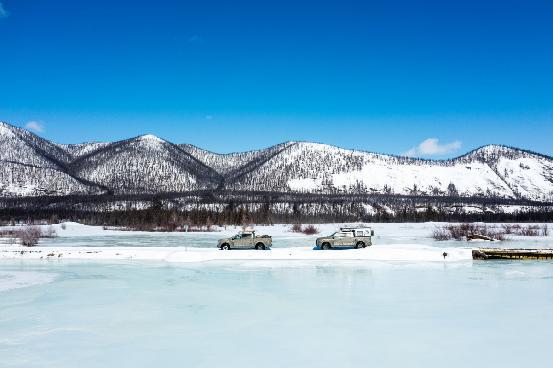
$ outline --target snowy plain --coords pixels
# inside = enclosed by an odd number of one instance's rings
[[[177,232],[171,233],[123,231],[73,223],[66,223],[62,225],[41,226],[45,229],[49,227],[56,232],[57,238],[42,239],[38,247],[30,248],[6,244],[0,245],[0,258],[35,259],[141,260],[177,262],[238,261],[244,260],[287,261],[375,260],[380,261],[429,261],[446,262],[471,261],[471,249],[483,246],[494,246],[508,248],[544,248],[553,246],[553,236],[543,237],[524,237],[510,236],[506,242],[492,242],[436,241],[431,237],[434,228],[445,225],[440,223],[370,224],[375,231],[373,246],[363,249],[340,249],[324,251],[314,248],[315,240],[318,236],[329,235],[341,227],[354,224],[318,224],[319,234],[310,236],[292,232],[290,225],[266,225],[254,226],[258,234],[264,234],[273,236],[273,248],[267,251],[239,250],[224,252],[216,248],[217,240],[231,236],[242,229],[237,226],[229,226],[225,228],[217,228],[212,232]],[[499,224],[488,224],[488,226],[502,226]],[[445,251],[447,257],[442,257]]]

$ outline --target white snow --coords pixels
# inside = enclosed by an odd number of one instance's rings
[[[139,137],[139,140],[143,142],[145,142],[149,144],[156,144],[162,143],[166,142],[162,139],[154,135],[150,134],[146,134]]]
[[[16,137],[10,128],[10,126],[3,122],[0,122],[0,136],[2,137],[11,138]]]
[[[296,191],[309,191],[311,192],[321,187],[321,184],[322,180],[318,180],[309,178],[299,178],[297,179],[292,179],[288,181],[288,185],[291,190]]]
[[[488,188],[493,187],[495,191],[509,197],[515,196],[511,189],[501,181],[497,181],[497,175],[486,164],[474,163],[469,165],[459,164],[452,166],[422,165],[391,165],[381,162],[365,163],[362,170],[345,173],[334,174],[332,178],[335,186],[348,188],[360,182],[367,187],[383,192],[386,185],[396,194],[410,194],[416,184],[417,190],[431,194],[434,188],[446,194],[449,183],[454,183],[459,193],[465,195],[484,194]]]
[[[339,249],[327,251],[316,250],[312,247],[276,248],[269,251],[244,250],[224,251],[213,248],[151,247],[46,247],[28,248],[17,246],[0,246],[0,258],[11,259],[54,259],[107,260],[138,260],[161,261],[180,263],[217,261],[345,261],[364,260],[368,261],[439,262],[467,261],[472,260],[471,248],[440,248],[424,246],[413,244],[403,245],[381,245],[360,249]],[[445,260],[443,256],[444,252],[449,253]]]
[[[497,170],[507,183],[524,197],[536,200],[547,200],[553,197],[553,182],[550,176],[553,171],[553,164],[542,158],[521,157],[517,159],[510,159],[500,158],[498,161]]]

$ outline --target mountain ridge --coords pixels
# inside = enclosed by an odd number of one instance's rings
[[[258,150],[222,154],[213,152],[188,144],[176,144],[150,134],[113,142],[98,142],[74,144],[58,144],[42,138],[24,129],[0,121],[0,141],[3,149],[0,153],[0,197],[20,197],[46,195],[97,194],[148,194],[202,190],[215,190],[336,194],[363,194],[469,196],[495,198],[516,198],[541,201],[551,201],[553,197],[553,157],[532,151],[499,144],[491,144],[479,147],[457,157],[441,160],[418,158],[347,149],[321,143],[291,141]]]

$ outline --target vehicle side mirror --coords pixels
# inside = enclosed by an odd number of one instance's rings
[[[371,230],[371,236],[374,236],[375,234],[374,230]]]

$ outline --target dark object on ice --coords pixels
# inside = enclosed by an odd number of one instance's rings
[[[482,235],[478,234],[470,234],[472,235],[467,235],[467,239],[468,241],[475,240],[480,240],[495,241],[495,239],[489,236]]]
[[[444,251],[443,256],[445,260],[446,258],[448,255],[448,254],[449,253],[445,252]]]
[[[473,249],[472,254],[473,259],[478,260],[492,260],[535,259],[553,259],[553,249],[512,249],[490,248],[482,248],[478,249]]]

